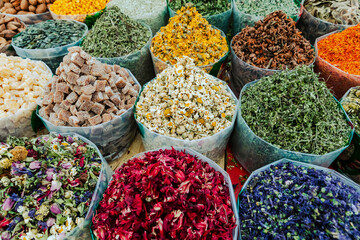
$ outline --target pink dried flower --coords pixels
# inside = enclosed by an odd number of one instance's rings
[[[53,203],[50,208],[51,212],[55,214],[61,214],[61,211],[57,203]]]
[[[228,188],[222,174],[214,170],[208,163],[204,162],[189,154],[172,149],[170,150],[161,150],[147,153],[143,156],[130,160],[116,171],[110,184],[103,196],[93,220],[93,230],[98,239],[222,239],[232,239],[232,231],[236,226],[235,217],[233,212]]]
[[[4,202],[2,206],[3,211],[7,211],[11,210],[15,202],[16,201],[12,200],[9,196],[9,198],[7,198]]]
[[[33,170],[35,169],[39,169],[41,166],[41,162],[39,161],[34,161],[30,163],[29,168]]]

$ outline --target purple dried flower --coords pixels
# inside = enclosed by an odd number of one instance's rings
[[[64,169],[66,169],[66,170],[71,168],[72,166],[73,165],[69,162],[65,163],[61,163],[61,167]]]
[[[58,204],[57,203],[53,203],[50,208],[51,212],[55,214],[60,214],[61,212],[61,211]]]
[[[29,168],[33,170],[41,168],[41,162],[39,161],[34,161],[30,163]]]
[[[15,201],[10,198],[7,198],[4,202],[2,206],[2,208],[4,211],[8,211],[11,210],[15,202]]]

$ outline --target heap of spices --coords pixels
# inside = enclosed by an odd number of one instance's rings
[[[185,56],[191,57],[195,62],[196,66],[202,66],[211,64],[216,62],[228,53],[228,45],[225,37],[221,35],[221,31],[213,28],[197,11],[195,8],[188,5],[180,9],[174,17],[170,18],[168,25],[162,28],[155,36],[152,41],[151,52],[158,58],[163,61],[174,65],[178,58]]]
[[[346,29],[341,32],[332,34],[321,40],[317,42],[317,47],[319,56],[326,61],[336,67],[350,74],[360,75],[360,54],[358,46],[360,45],[360,23],[359,25],[352,27]]]
[[[270,143],[282,149],[297,152],[321,155],[334,151],[348,144],[351,128],[347,123],[343,111],[339,108],[338,104],[326,86],[325,82],[319,81],[318,75],[314,73],[311,67],[306,66],[296,67],[293,71],[286,70],[261,79],[243,92],[241,98],[241,114],[248,126],[257,136]]]
[[[257,1],[251,0],[252,1],[244,0],[239,0],[235,2],[238,9],[243,12],[249,14],[257,16],[265,16],[275,11],[281,10],[282,11],[289,16],[295,16],[299,14],[300,10],[298,6],[296,5],[294,0],[255,0]]]
[[[89,14],[97,12],[105,8],[107,3],[110,1],[108,0],[56,0],[50,7],[51,11],[58,15],[76,15]]]
[[[57,70],[55,75],[48,84],[45,95],[41,102],[41,107],[39,114],[56,126],[67,126],[80,127],[93,126],[110,121],[124,113],[134,105],[140,89],[140,85],[135,82],[126,70],[117,65],[112,66],[99,62],[83,51],[78,47],[72,47]]]
[[[109,186],[105,192],[93,219],[93,230],[98,240],[113,239],[219,239],[233,240],[232,231],[236,226],[236,222],[230,199],[229,190],[223,175],[205,162],[187,153],[171,149],[148,152],[141,156],[130,160],[117,169]]]
[[[192,5],[196,8],[199,13],[205,17],[214,15],[225,12],[231,8],[231,4],[230,1],[226,0],[218,0],[215,2],[212,0],[189,0],[191,1],[185,0],[170,0],[169,3],[170,8],[175,11],[179,10],[188,3],[192,3]]]
[[[50,135],[32,139],[22,138],[8,138],[7,143],[1,143],[0,148],[0,187],[1,191],[0,198],[0,239],[7,240],[24,239],[28,240],[39,239],[62,239],[77,226],[84,222],[94,193],[102,166],[102,161],[95,148],[75,137],[64,137],[60,135]]]
[[[353,25],[360,23],[360,15],[359,0],[306,0],[304,4],[305,9],[313,16],[317,18],[321,19],[334,24]]]
[[[360,239],[360,193],[358,189],[344,183],[344,181],[332,173],[310,167],[296,165],[291,162],[281,162],[273,165],[250,178],[247,186],[239,196],[239,209],[241,236],[243,240],[264,239]]]
[[[133,20],[129,17],[121,12],[117,5],[106,9],[99,19],[97,19],[93,27],[86,36],[82,44],[82,48],[93,57],[104,58],[112,58],[127,55],[140,50],[144,47],[151,37],[151,33],[148,28],[138,22]]]
[[[26,15],[41,14],[47,12],[52,3],[56,0],[0,0],[0,12],[2,13],[16,15]]]
[[[0,15],[0,52],[3,47],[4,47],[11,44],[12,40],[13,37],[17,34],[25,30],[25,25],[17,18],[4,15]]]
[[[46,49],[59,47],[74,43],[80,40],[84,35],[87,30],[85,25],[79,23],[75,21],[59,20],[50,20],[42,22],[36,24],[30,25],[23,31],[17,36],[13,40],[13,44],[17,47],[27,49]]]
[[[232,43],[232,47],[236,55],[243,61],[254,66],[261,68],[277,70],[292,69],[300,65],[309,65],[315,60],[315,54],[310,43],[302,36],[300,31],[295,26],[295,22],[282,11],[277,11],[268,15],[262,20],[256,22],[254,27],[250,27],[248,26],[233,38]]]
[[[360,89],[359,87],[355,87],[351,89],[350,89],[349,93],[341,100],[341,103],[344,109],[348,115],[354,125],[354,126],[358,133],[360,129],[360,117],[359,119],[360,113]]]
[[[184,57],[178,61],[176,65],[165,70],[155,79],[145,86],[140,96],[136,106],[136,117],[139,122],[143,124],[150,130],[163,135],[181,139],[193,140],[203,138],[219,132],[232,125],[232,119],[235,113],[236,104],[233,96],[225,83],[207,74],[202,70],[195,66],[194,61],[188,57]]]

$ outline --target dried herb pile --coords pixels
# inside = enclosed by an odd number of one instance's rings
[[[143,48],[149,40],[151,36],[151,33],[148,28],[137,22],[121,12],[117,6],[112,6],[114,7],[107,8],[96,22],[85,38],[82,44],[82,48],[92,56],[100,58],[112,58],[127,55],[137,51]]]
[[[172,65],[176,63],[178,58],[185,56],[191,57],[195,62],[196,66],[202,66],[214,63],[224,56],[225,56],[228,51],[228,47],[226,39],[218,29],[214,29],[202,15],[198,13],[196,9],[190,5],[186,5],[186,7],[182,7],[178,14],[171,18],[170,19],[168,25],[162,28],[155,36],[152,41],[151,50],[155,56],[165,62],[170,62]]]
[[[58,20],[50,20],[42,22],[36,24],[30,25],[16,37],[13,40],[13,44],[19,48],[30,49],[45,49],[58,47],[67,45],[79,41],[83,36],[86,30],[85,25],[80,24],[74,21]]]
[[[360,195],[359,190],[345,184],[337,177],[323,171],[312,168],[308,168],[301,166],[297,166],[290,162],[270,165],[270,168],[254,176],[250,181],[246,188],[239,196],[239,210],[241,235],[243,240],[264,239],[279,239],[279,235],[284,239],[360,239]]]
[[[335,33],[321,40],[317,43],[318,53],[320,57],[329,63],[338,68],[350,74],[360,75],[360,23],[359,25],[345,29],[343,32]]]
[[[255,23],[255,27],[250,27],[248,26],[233,38],[232,47],[236,55],[243,61],[256,67],[277,70],[288,69],[292,69],[300,65],[309,65],[314,61],[315,55],[309,41],[304,38],[299,30],[295,26],[295,22],[284,13],[281,10],[270,14],[263,19]]]
[[[304,5],[305,9],[313,16],[326,21],[336,24],[355,25],[360,23],[360,15],[359,0],[305,0]]]
[[[257,136],[270,143],[282,149],[287,150],[305,153],[322,155],[333,151],[345,146],[348,142],[351,129],[346,121],[343,113],[324,82],[318,80],[318,76],[313,72],[311,67],[305,66],[301,66],[292,71],[288,70],[263,78],[245,90],[242,95],[241,100],[241,114],[244,119],[250,128]]]
[[[211,0],[170,0],[169,3],[170,8],[175,11],[179,10],[188,3],[192,3],[199,13],[205,17],[225,12],[231,8],[231,3],[227,0],[215,0],[217,1]]]
[[[275,11],[281,10],[289,16],[295,16],[299,14],[300,10],[293,0],[249,0],[237,0],[236,4],[239,10],[245,13],[257,16],[265,16]]]
[[[149,152],[142,156],[132,159],[117,169],[109,186],[105,192],[93,219],[93,230],[98,240],[113,239],[221,239],[228,240],[232,239],[232,231],[236,226],[235,216],[233,212],[228,188],[222,174],[216,171],[208,164],[189,154],[172,149]]]
[[[344,109],[345,110],[358,133],[359,133],[360,127],[360,87],[356,87],[352,89],[351,89],[347,96],[344,97],[341,102]]]

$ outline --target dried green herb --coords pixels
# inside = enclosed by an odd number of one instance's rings
[[[169,6],[172,10],[176,11],[178,10],[187,3],[191,2],[200,14],[201,14],[205,17],[225,12],[231,8],[231,3],[227,0],[176,0],[171,0],[173,1],[169,1]]]
[[[360,133],[360,106],[360,86],[350,89],[350,90],[348,94],[341,100],[341,103],[344,109],[350,118],[358,134],[359,133]]]
[[[335,100],[324,82],[318,80],[318,75],[314,73],[311,67],[305,66],[300,66],[291,71],[287,70],[263,78],[248,88],[242,93],[241,102],[241,114],[244,119],[250,128],[257,136],[270,143],[282,149],[292,151],[321,155],[331,152],[344,146],[348,143],[351,130],[350,126],[346,122],[344,114],[336,100]]]
[[[317,18],[336,24],[355,25],[360,22],[360,15],[359,0],[305,0],[304,5],[305,9],[312,15]]]
[[[151,36],[151,33],[147,27],[131,19],[127,15],[123,14],[117,6],[112,6],[114,7],[107,8],[104,12],[96,21],[94,25],[85,38],[82,44],[82,48],[87,52],[94,57],[107,58],[119,57],[133,53],[143,48],[149,40]]]
[[[296,3],[292,0],[238,0],[237,2],[236,0],[236,5],[240,11],[241,11],[248,14],[259,16],[265,16],[275,11],[281,10],[289,16],[295,16],[299,14],[300,10]]]
[[[79,41],[84,34],[86,30],[85,25],[79,23],[74,21],[56,20],[50,20],[31,25],[28,25],[26,29],[13,39],[13,43],[19,48],[32,49],[45,49],[63,46]]]

